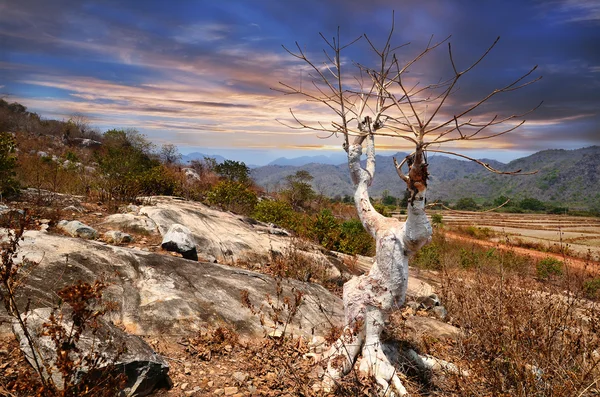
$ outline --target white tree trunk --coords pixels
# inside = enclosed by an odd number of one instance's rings
[[[386,395],[405,395],[406,391],[382,349],[380,338],[390,311],[404,304],[408,280],[408,259],[431,239],[432,230],[424,210],[425,186],[420,186],[420,191],[416,190],[412,200],[408,205],[408,217],[404,223],[396,219],[384,217],[374,209],[369,199],[368,188],[372,181],[375,169],[374,136],[370,134],[367,138],[367,154],[366,168],[362,168],[360,162],[364,137],[358,138],[348,149],[348,160],[351,177],[356,189],[354,198],[360,220],[366,229],[376,240],[376,259],[368,274],[353,278],[344,285],[343,296],[345,311],[345,327],[342,335],[330,349],[327,373],[324,381],[325,389],[331,389],[336,381],[351,370],[358,355],[363,352],[358,371],[366,375],[374,376]]]

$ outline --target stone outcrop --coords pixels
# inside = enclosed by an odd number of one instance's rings
[[[81,335],[77,343],[80,357],[90,356],[98,352],[109,363],[113,364],[115,374],[124,373],[127,377],[127,382],[124,391],[124,395],[131,396],[143,396],[149,394],[157,383],[162,382],[167,375],[169,367],[165,360],[154,352],[152,348],[138,336],[130,335],[108,322],[100,319],[98,328],[94,335],[89,327]],[[50,323],[51,308],[40,308],[29,312],[23,316],[26,320],[27,328],[36,348],[38,361],[50,364],[44,370],[43,377],[51,377],[53,383],[60,388],[63,383],[63,378],[59,370],[55,367],[56,357],[56,348],[53,341],[45,332],[44,323]],[[22,329],[15,320],[13,324],[13,331],[27,360],[35,367],[33,353]],[[60,325],[67,330],[71,329],[73,324],[69,319],[69,310],[63,310],[64,316]],[[100,364],[95,370],[102,371],[106,364]],[[84,372],[88,372],[89,368],[84,366],[79,369]],[[76,373],[76,378],[82,376]]]
[[[196,246],[193,236],[188,228],[180,224],[172,224],[164,235],[161,245],[164,250],[176,252],[182,254],[183,258],[198,261],[198,256]]]
[[[265,330],[260,323],[259,319],[241,304],[242,289],[248,292],[248,297],[255,306],[264,305],[265,316],[268,321],[270,311],[266,296],[276,297],[277,281],[267,275],[215,263],[195,262],[176,257],[146,252],[136,249],[107,245],[101,242],[55,235],[38,231],[27,231],[22,242],[18,261],[24,257],[40,264],[33,267],[27,281],[27,286],[18,299],[23,308],[29,300],[32,309],[51,306],[56,302],[56,291],[79,280],[91,282],[102,275],[106,276],[110,285],[105,292],[105,298],[117,302],[118,309],[111,319],[131,333],[149,335],[168,333],[172,334],[194,332],[210,324],[227,324],[245,335],[262,335]],[[288,329],[301,335],[322,334],[328,330],[323,324],[339,324],[343,316],[341,300],[319,285],[292,280],[282,280],[284,296],[292,296],[292,289],[303,292],[304,298],[300,311]]]

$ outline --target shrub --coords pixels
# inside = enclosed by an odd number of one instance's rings
[[[18,191],[18,184],[15,178],[16,157],[14,155],[16,143],[14,138],[11,133],[4,132],[0,132],[0,195],[10,194]]]
[[[431,220],[432,226],[436,227],[440,227],[443,226],[443,217],[441,214],[437,213],[433,213],[431,216]]]
[[[536,266],[536,273],[539,278],[545,280],[551,277],[563,275],[563,262],[559,260],[552,257],[546,257],[538,262]]]
[[[544,211],[546,207],[544,203],[537,199],[533,198],[525,198],[518,203],[519,207],[524,210],[537,211]]]
[[[428,269],[438,270],[442,268],[441,253],[440,254],[441,248],[435,241],[431,243],[426,245],[421,248],[414,257],[411,264],[416,267]]]
[[[387,208],[384,204],[376,203],[373,206],[376,211],[382,215],[386,217],[388,217],[390,216],[389,212]]]
[[[226,210],[243,214],[250,214],[254,209],[258,200],[256,194],[243,183],[229,180],[223,180],[211,188],[207,195],[207,201],[211,204],[216,205]]]
[[[480,208],[479,207],[473,198],[462,198],[457,201],[457,202],[454,207],[454,209],[458,210],[475,211]]]
[[[339,241],[340,231],[338,221],[329,209],[323,209],[315,218],[310,231],[311,236],[324,247],[330,250],[336,249]]]
[[[596,299],[600,297],[600,278],[596,278],[589,280],[585,281],[585,282],[583,286],[585,294],[588,298],[592,299]]]
[[[470,226],[461,226],[457,228],[457,232],[464,234],[477,239],[487,239],[495,236],[495,232],[491,229],[487,227],[477,227],[472,225]]]
[[[370,256],[374,255],[375,247],[374,241],[370,234],[365,230],[359,219],[352,219],[342,223],[340,229],[340,235],[337,250],[341,252],[353,255],[361,255]]]
[[[264,199],[257,203],[252,214],[254,218],[261,221],[275,224],[279,226],[293,230],[296,230],[297,222],[297,216],[293,209],[289,203],[277,200],[272,200]]]

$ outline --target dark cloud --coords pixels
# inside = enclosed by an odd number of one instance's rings
[[[298,62],[284,52],[281,45],[293,47],[296,39],[304,51],[318,59],[324,44],[317,32],[332,37],[340,25],[343,42],[366,32],[375,43],[385,40],[391,21],[391,11],[395,10],[396,43],[412,42],[410,46],[399,51],[400,59],[409,59],[422,49],[432,34],[441,39],[450,34],[455,62],[462,68],[474,60],[500,35],[502,39],[485,60],[460,81],[459,87],[443,113],[448,117],[489,92],[510,82],[536,64],[544,78],[532,86],[496,97],[480,109],[483,113],[505,115],[521,113],[544,101],[542,107],[526,117],[533,125],[520,143],[524,145],[558,145],[565,136],[572,142],[598,143],[600,119],[600,13],[593,0],[509,0],[498,2],[471,0],[452,2],[441,0],[370,0],[301,0],[248,2],[243,0],[166,2],[161,0],[134,1],[22,0],[4,6],[0,0],[0,84],[3,92],[26,98],[35,98],[35,81],[45,81],[39,87],[53,87],[52,82],[64,78],[94,79],[160,96],[160,87],[181,85],[193,88],[172,88],[161,105],[155,98],[132,95],[126,105],[134,112],[165,114],[165,118],[188,114],[196,107],[258,110],[255,97],[280,98],[271,88],[281,81],[294,83],[308,78]],[[452,75],[446,45],[412,68],[408,76],[425,84]],[[349,49],[345,59],[367,64],[374,60],[363,40]],[[106,93],[97,94],[91,86],[76,90],[79,101],[107,101]],[[184,99],[198,86],[200,100]],[[171,125],[175,129],[194,129]]]

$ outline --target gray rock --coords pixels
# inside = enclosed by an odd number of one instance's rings
[[[436,294],[432,294],[428,296],[421,296],[416,298],[416,301],[421,304],[421,305],[424,309],[429,310],[437,306],[441,305],[440,301],[437,295]]]
[[[114,230],[110,230],[106,232],[103,235],[106,242],[117,244],[133,242],[133,237],[129,234],[119,231]]]
[[[157,383],[163,380],[167,375],[169,367],[165,360],[154,352],[147,343],[137,336],[130,335],[108,322],[101,319],[95,336],[89,327],[82,334],[77,344],[82,356],[86,356],[92,352],[100,352],[101,356],[109,363],[114,360],[116,373],[125,373],[127,377],[127,383],[123,395],[132,396],[143,396],[149,394]],[[49,364],[50,374],[45,368],[43,374],[45,378],[51,377],[53,381],[59,388],[62,384],[62,376],[59,370],[54,366],[56,361],[56,351],[53,341],[49,336],[44,334],[43,324],[48,322],[53,309],[47,308],[38,308],[26,314],[28,331],[34,340],[38,360]],[[16,319],[13,323],[13,331],[27,360],[34,366],[33,353]],[[69,320],[71,311],[65,308],[62,325],[66,330],[71,329],[73,323]],[[124,351],[116,360],[118,348],[125,347]],[[87,372],[88,367],[82,367],[81,372]],[[100,369],[105,365],[101,364]]]
[[[97,242],[28,230],[20,244],[19,261],[24,257],[33,262],[40,262],[33,269],[18,297],[18,302],[23,308],[29,301],[32,309],[47,306],[43,302],[53,301],[58,290],[79,280],[93,282],[100,275],[115,275],[106,280],[110,285],[105,292],[104,299],[118,302],[117,311],[111,315],[111,320],[123,326],[129,332],[139,335],[151,335],[195,333],[207,324],[226,323],[245,336],[263,335],[264,331],[259,318],[242,305],[241,291],[247,291],[250,301],[257,307],[264,306],[265,320],[269,321],[269,306],[266,296],[276,297],[277,283],[271,276],[220,264],[204,262],[199,263],[168,255],[146,252]],[[322,324],[340,325],[343,320],[343,308],[341,300],[319,285],[310,283],[284,279],[282,285],[284,296],[292,296],[292,288],[303,293],[304,299],[297,315],[287,329],[297,335],[312,337],[312,330],[317,335],[321,335],[327,330]],[[4,308],[0,305],[0,317]]]
[[[78,237],[88,239],[97,239],[98,235],[97,231],[91,227],[84,224],[78,221],[71,221],[61,220],[57,225],[58,228],[66,232],[74,237]]]
[[[456,327],[438,320],[430,317],[411,316],[406,319],[406,330],[411,340],[419,342],[424,335],[426,335],[438,339],[451,339],[456,340],[460,334],[460,330]]]
[[[109,225],[123,230],[124,229],[130,232],[155,233],[157,232],[157,225],[153,220],[143,215],[137,215],[129,213],[124,214],[114,214],[105,218],[101,225]]]
[[[86,138],[73,138],[69,139],[70,143],[78,145],[79,147],[86,148],[98,148],[102,146],[102,143],[98,141]]]
[[[166,250],[181,253],[184,258],[198,261],[198,256],[193,236],[188,228],[180,224],[172,224],[165,235],[164,234],[161,247]]]
[[[68,211],[72,212],[76,212],[81,213],[83,212],[83,208],[74,206],[75,205],[70,205],[72,206],[68,206],[62,209],[62,211],[68,212]]]
[[[197,172],[192,168],[184,168],[182,169],[189,181],[190,180],[195,180],[199,181],[201,179]]]
[[[432,310],[432,311],[437,318],[443,321],[446,319],[448,313],[444,306],[440,305],[439,306],[435,306]]]

